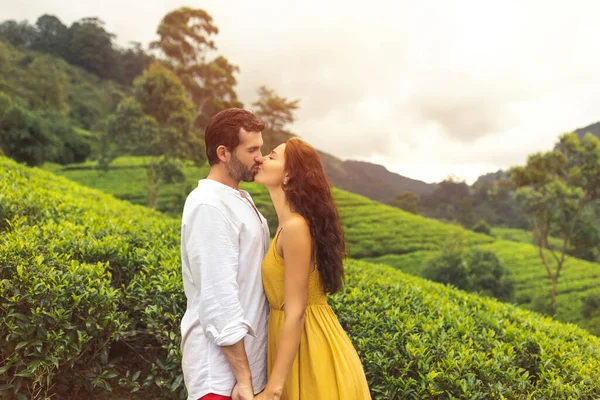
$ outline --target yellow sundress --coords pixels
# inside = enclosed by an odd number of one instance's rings
[[[328,304],[323,289],[318,269],[316,268],[309,276],[308,301],[305,316],[305,323],[301,338],[297,355],[285,383],[282,400],[360,400],[371,399],[370,393],[361,362],[358,355],[349,338],[338,321],[333,311]],[[277,348],[284,321],[284,261],[276,249],[278,231],[262,263],[262,278],[264,289],[270,305],[270,312],[268,320],[268,371],[269,377],[276,357]]]

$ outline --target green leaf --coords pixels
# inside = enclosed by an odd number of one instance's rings
[[[118,376],[118,374],[114,372],[108,372],[105,376],[106,379],[110,379],[114,378]]]
[[[170,390],[173,392],[180,386],[183,380],[183,374],[179,374],[171,386]]]
[[[12,313],[11,316],[12,316],[21,320],[21,321],[28,322],[30,321],[30,318],[25,315],[18,313]]]
[[[34,360],[30,362],[27,366],[27,369],[33,371],[37,369],[41,363],[42,360],[41,360],[37,359],[39,360]]]

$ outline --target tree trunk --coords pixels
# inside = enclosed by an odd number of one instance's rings
[[[148,164],[149,193],[148,191],[149,201],[149,208],[156,208],[156,190],[157,192],[156,183],[156,168],[154,163],[154,159],[151,159],[149,166]]]
[[[552,284],[550,296],[551,298],[551,304],[552,316],[555,317],[557,313],[556,298],[557,294],[558,276],[553,274],[552,279]]]

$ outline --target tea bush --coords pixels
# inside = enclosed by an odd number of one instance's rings
[[[361,357],[374,398],[385,399],[595,399],[600,395],[600,340],[574,325],[558,323],[549,318],[488,298],[480,297],[402,273],[389,267],[351,260],[346,266],[348,277],[345,289],[333,298],[333,306],[340,321],[350,335]]]
[[[334,188],[333,192],[340,215],[350,256],[355,258],[372,257],[390,253],[401,254],[422,250],[431,250],[436,248],[439,242],[459,233],[465,234],[468,243],[491,243],[494,239],[486,235],[474,233],[456,225],[452,225],[409,213],[393,207],[379,203],[358,195]],[[61,167],[54,164],[46,164],[45,168],[81,184],[107,192],[121,199],[142,205],[148,205],[148,182],[146,168],[146,159],[142,157],[122,157],[117,159],[107,172],[99,171],[95,162],[89,162]],[[158,209],[176,218],[180,217],[187,190],[197,186],[198,180],[206,177],[209,170],[207,166],[199,168],[189,164],[184,170],[186,175],[186,185],[161,185],[159,192]],[[268,220],[273,235],[276,230],[277,218],[268,191],[263,187],[254,183],[242,183],[241,188],[248,191],[259,209]]]
[[[502,263],[511,273],[510,277],[513,282],[515,301],[519,306],[537,311],[550,313],[549,295],[551,283],[539,256],[539,250],[533,245],[502,240],[498,240],[493,243],[476,246],[481,249],[494,252]],[[600,318],[588,318],[583,315],[584,303],[587,297],[595,293],[600,285],[600,264],[574,258],[567,255],[559,280],[557,296],[557,311],[556,319],[563,322],[575,323],[596,335],[600,335]],[[365,261],[389,265],[408,273],[420,276],[424,265],[429,258],[433,256],[435,252],[422,251],[399,255],[387,255],[379,257],[366,258]],[[551,260],[552,256],[548,253],[547,258]]]
[[[141,392],[156,399],[185,398],[186,392],[182,381],[179,325],[185,306],[179,263],[179,221],[78,185],[44,171],[24,167],[0,157],[0,333],[4,343],[0,349],[0,396],[10,398],[85,396],[86,389],[93,395],[118,388]],[[348,259],[346,285],[343,291],[329,299],[360,355],[374,399],[527,398],[565,398],[592,399],[600,397],[600,340],[575,326],[562,324],[529,312],[401,273],[393,268]]]

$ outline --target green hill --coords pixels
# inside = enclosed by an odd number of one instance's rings
[[[538,247],[528,244],[501,240],[478,246],[482,248],[494,251],[507,268],[512,272],[512,276],[515,286],[516,303],[520,306],[538,311],[546,311],[548,302],[545,297],[550,291],[551,284],[543,265],[540,260]],[[574,323],[586,328],[595,335],[600,335],[600,318],[585,318],[583,314],[584,300],[591,295],[600,295],[600,264],[590,262],[567,256],[567,260],[564,264],[558,286],[557,301],[558,312],[556,318],[561,321]],[[408,273],[419,276],[426,260],[435,253],[426,251],[420,251],[404,255],[389,254],[379,257],[367,258],[366,261],[389,265]]]
[[[526,231],[521,229],[507,228],[493,227],[491,231],[492,234],[495,238],[505,240],[517,242],[530,244],[534,244],[533,235],[531,231]],[[562,249],[563,242],[560,238],[550,237],[548,239],[550,247],[556,250]]]
[[[494,228],[496,238],[471,232],[459,226],[444,223],[400,210],[339,189],[333,190],[341,218],[350,257],[365,258],[371,262],[391,265],[405,272],[419,276],[424,262],[443,242],[457,234],[463,234],[471,245],[486,245],[497,253],[511,272],[515,285],[516,304],[542,312],[547,302],[544,297],[549,291],[549,282],[535,246],[531,245],[531,234],[522,230]],[[47,164],[45,168],[79,183],[101,190],[133,203],[143,205],[147,204],[147,182],[144,158],[137,157],[124,157],[116,160],[110,170],[105,173],[94,168],[95,163],[73,164],[65,167]],[[583,317],[583,305],[586,297],[596,293],[594,288],[600,287],[600,265],[569,257],[559,284],[557,320],[576,323],[596,334],[600,334],[600,320]],[[198,168],[191,165],[186,168],[187,186],[165,185],[159,198],[159,207],[182,208],[186,193],[208,174],[208,167]],[[259,209],[269,220],[271,232],[275,232],[277,220],[267,191],[259,185],[246,183],[241,186],[251,193]],[[555,246],[561,246],[556,239],[550,242]],[[171,213],[172,217],[179,218],[179,213]],[[525,243],[512,243],[501,239]]]
[[[155,398],[171,398],[173,392],[182,392],[179,322],[185,306],[180,277],[179,248],[179,221],[142,207],[132,205],[41,170],[24,167],[0,157],[0,335],[5,339],[0,351],[0,394],[10,397],[15,390],[26,397],[33,390],[48,390],[58,398],[78,397],[105,398],[104,390],[115,388],[115,399],[132,398],[122,390],[132,389]],[[525,310],[406,275],[390,267],[349,260],[346,265],[348,279],[344,290],[329,300],[360,354],[374,399],[521,398],[565,398],[592,399],[600,397],[600,340],[573,325],[565,325]],[[344,201],[362,201],[349,195]],[[84,387],[93,394],[83,394]]]
[[[470,243],[487,243],[493,241],[490,237],[468,231],[461,227],[444,223],[400,210],[339,189],[333,189],[340,214],[351,256],[355,258],[370,257],[391,253],[401,254],[421,250],[431,250],[437,248],[440,242],[458,232],[465,232]],[[72,164],[65,167],[49,164],[45,165],[46,169],[89,187],[99,189],[135,204],[147,205],[148,180],[146,176],[145,159],[140,157],[123,157],[115,161],[110,170],[106,173],[95,168],[96,163]],[[161,189],[158,208],[164,211],[182,208],[187,193],[197,185],[197,181],[207,176],[209,167],[200,168],[190,165],[185,170],[187,181],[184,186],[166,185]],[[242,187],[250,192],[260,210],[269,220],[271,231],[275,232],[276,217],[267,190],[256,184],[242,184]],[[180,211],[169,213],[174,217],[179,217]]]
[[[48,110],[62,113],[77,125],[82,128],[90,130],[102,130],[102,120],[108,116],[114,109],[127,90],[127,88],[108,80],[102,80],[95,75],[72,65],[60,58],[30,50],[17,49],[10,45],[0,41],[0,91],[9,95],[12,99],[30,110]]]

